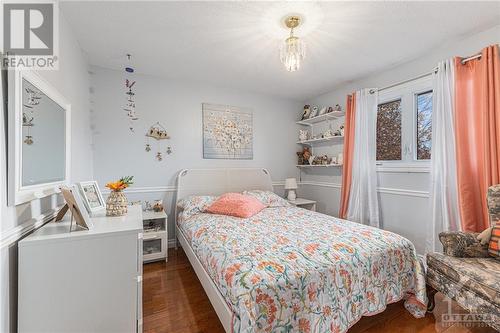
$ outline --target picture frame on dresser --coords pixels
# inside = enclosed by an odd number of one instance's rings
[[[77,184],[79,189],[82,200],[89,214],[92,214],[104,211],[106,209],[106,205],[103,197],[98,185],[97,181],[84,181]]]

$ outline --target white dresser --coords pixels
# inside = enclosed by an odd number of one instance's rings
[[[130,206],[128,215],[120,217],[100,217],[92,218],[94,226],[91,231],[77,231],[69,232],[69,221],[49,223],[19,242],[18,319],[19,332],[142,332],[142,230],[143,226],[141,206]]]

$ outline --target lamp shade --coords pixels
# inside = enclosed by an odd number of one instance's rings
[[[287,178],[285,181],[285,187],[283,187],[287,190],[293,189],[297,189],[298,188],[296,179],[294,178]]]

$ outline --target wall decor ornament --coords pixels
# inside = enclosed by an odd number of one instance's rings
[[[253,115],[251,109],[224,105],[219,105],[202,103],[203,123],[203,158],[208,159],[253,159]]]
[[[134,127],[133,123],[139,119],[135,109],[136,108],[135,99],[134,100],[135,93],[132,88],[133,88],[136,82],[129,79],[131,74],[134,73],[134,69],[130,65],[131,55],[127,53],[128,65],[125,69],[127,77],[125,80],[126,96],[126,102],[123,108],[129,121],[129,130],[134,133]]]
[[[171,139],[167,132],[164,126],[158,122],[157,122],[151,126],[145,135],[146,137],[145,151],[148,152],[152,151],[151,144],[149,141],[151,137],[157,141],[157,151],[155,156],[158,161],[163,161],[163,156],[161,142],[163,140]],[[168,155],[172,154],[172,147],[168,146],[165,151]]]
[[[25,96],[26,100],[23,104],[22,125],[26,130],[26,134],[25,138],[23,142],[28,145],[32,145],[34,142],[33,137],[31,134],[31,129],[34,125],[33,120],[34,122],[34,116],[35,106],[39,105],[41,98],[42,98],[40,92],[36,90],[29,87],[25,87]]]

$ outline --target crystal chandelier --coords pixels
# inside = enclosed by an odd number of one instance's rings
[[[306,50],[306,46],[304,42],[294,35],[294,30],[300,23],[300,18],[297,16],[290,16],[285,19],[285,24],[290,30],[290,35],[283,43],[280,48],[280,59],[283,64],[288,71],[292,72],[297,71],[300,67],[301,62],[305,57]]]

